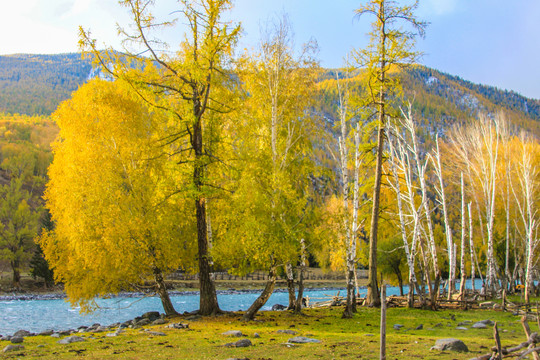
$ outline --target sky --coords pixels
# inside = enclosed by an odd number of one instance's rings
[[[430,22],[425,38],[417,40],[417,49],[425,53],[419,63],[470,81],[517,92],[531,98],[540,99],[540,58],[540,0],[420,0],[420,5],[416,13],[418,18]],[[114,0],[0,0],[0,54],[29,53],[48,54],[78,51],[78,26],[89,29],[100,45],[105,45],[120,49],[116,23],[129,28],[129,18],[127,12]],[[323,67],[335,68],[343,65],[343,60],[351,50],[365,46],[368,41],[367,33],[373,19],[368,16],[356,17],[353,10],[365,1],[355,0],[236,0],[227,18],[242,24],[243,32],[239,45],[239,49],[256,47],[260,37],[260,28],[268,19],[287,13],[292,24],[298,46],[312,39],[317,41],[319,48],[318,57]],[[158,19],[170,20],[178,16],[174,11],[178,2],[174,0],[155,0],[155,14]],[[170,43],[173,50],[183,35],[182,21],[177,26],[155,35]],[[397,2],[410,4],[412,0],[404,1]]]

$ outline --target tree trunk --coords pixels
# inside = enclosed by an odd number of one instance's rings
[[[466,228],[466,222],[465,199],[463,173],[461,173],[460,181],[461,187],[461,252],[460,267],[461,277],[460,283],[459,298],[464,301],[465,293],[466,272],[465,267],[465,250]]]
[[[211,279],[211,262],[208,250],[208,245],[206,215],[206,200],[203,192],[204,174],[202,135],[201,123],[197,123],[194,127],[193,134],[192,146],[195,151],[195,161],[193,179],[198,192],[196,200],[197,235],[198,245],[199,284],[200,288],[200,304],[199,315],[214,315],[221,312],[218,304],[214,281]],[[198,116],[197,105],[195,108],[195,115]]]
[[[301,257],[300,266],[298,272],[298,295],[296,301],[294,312],[297,314],[301,313],[301,310],[304,304],[303,294],[304,288],[304,272],[307,265],[307,260],[306,247],[304,238],[302,238],[300,242],[301,244]]]
[[[353,316],[353,302],[355,302],[355,298],[354,294],[355,290],[354,281],[354,270],[349,267],[351,266],[348,266],[347,277],[347,289],[346,287],[347,292],[346,305],[344,311],[342,315],[342,318],[352,318]]]
[[[398,277],[398,281],[400,292],[400,296],[404,296],[403,281],[401,274],[402,273],[396,273],[397,279]]]
[[[296,301],[294,311],[296,314],[300,314],[302,309],[304,305],[303,293],[304,289],[304,284],[303,280],[304,276],[304,266],[301,266],[299,270],[298,285],[298,296],[296,297]]]
[[[295,309],[296,305],[296,299],[295,288],[293,270],[292,264],[289,261],[286,265],[287,284],[288,290],[289,300],[287,310],[291,310]]]
[[[470,201],[467,205],[469,224],[469,240],[471,268],[471,286],[473,294],[476,291],[475,286],[475,254],[474,249],[473,234],[472,219],[471,208],[471,204]]]
[[[413,308],[414,306],[414,286],[413,282],[412,282],[409,277],[409,291],[407,297],[407,307],[409,308]]]
[[[366,304],[371,307],[376,307],[380,306],[380,296],[377,281],[377,251],[378,229],[378,224],[380,208],[380,191],[382,179],[382,173],[383,149],[385,133],[381,117],[379,115],[379,121],[377,153],[377,158],[375,174],[375,179],[373,197],[373,205],[371,217],[371,222],[369,248],[369,258],[368,279],[366,300]]]
[[[276,268],[272,267],[269,272],[268,279],[267,283],[261,294],[253,303],[243,316],[243,321],[248,321],[253,320],[256,314],[262,306],[264,306],[273,292],[275,284],[276,278]]]
[[[164,281],[163,275],[160,269],[154,267],[154,276],[156,284],[156,292],[159,296],[161,300],[166,316],[174,315],[178,315],[172,303]]]
[[[12,281],[12,287],[15,289],[20,289],[21,287],[20,280],[21,282],[20,268],[20,264],[19,260],[13,260],[10,262],[12,269],[13,274]]]

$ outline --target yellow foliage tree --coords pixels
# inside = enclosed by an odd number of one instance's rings
[[[56,280],[64,283],[66,292],[72,304],[77,304],[87,311],[92,309],[95,297],[130,289],[152,278],[166,314],[175,313],[164,284],[163,275],[181,266],[192,269],[196,251],[190,239],[195,235],[194,227],[179,219],[186,218],[186,201],[178,197],[181,192],[170,179],[181,175],[174,173],[176,167],[171,167],[163,146],[156,146],[156,139],[161,136],[157,115],[148,111],[145,105],[119,81],[111,82],[96,80],[81,87],[70,100],[63,103],[53,116],[60,128],[59,138],[53,146],[55,156],[49,171],[50,181],[47,186],[45,198],[56,226],[55,230],[44,234],[39,240],[47,259],[54,269]]]

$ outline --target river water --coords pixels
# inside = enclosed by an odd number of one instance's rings
[[[0,300],[0,335],[10,335],[21,329],[37,333],[48,329],[57,330],[75,329],[80,326],[87,326],[97,323],[105,326],[118,322],[124,322],[149,311],[163,311],[160,299],[156,297],[135,298],[131,297],[117,297],[108,299],[97,299],[99,308],[91,314],[85,315],[79,313],[80,308],[72,308],[69,303],[62,299],[46,300]],[[259,292],[226,291],[218,293],[218,300],[221,310],[232,311],[246,310],[259,295]],[[179,313],[193,311],[199,309],[199,294],[185,294],[170,296],[175,308]],[[345,289],[311,289],[304,292],[305,296],[309,296],[310,302],[323,301],[323,298],[336,295],[339,291],[341,296],[345,295]],[[262,310],[270,310],[274,304],[288,305],[288,293],[284,291],[275,291]],[[396,287],[387,287],[387,295],[398,295],[400,289]],[[359,297],[364,297],[367,290],[361,287]],[[403,287],[406,293],[408,291],[407,287]]]

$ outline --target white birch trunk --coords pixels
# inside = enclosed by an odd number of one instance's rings
[[[519,163],[516,164],[517,170],[519,189],[519,194],[512,188],[524,230],[526,254],[525,279],[525,300],[528,304],[530,300],[530,287],[532,286],[533,264],[534,254],[539,241],[538,232],[540,221],[536,204],[539,193],[540,185],[538,181],[539,176],[539,172],[532,158],[533,144],[523,133],[521,139],[521,151]]]
[[[405,149],[401,143],[397,129],[388,128],[386,133],[390,134],[395,133],[395,146],[390,136],[388,142],[390,149],[389,153],[390,155],[389,162],[394,181],[391,185],[396,194],[400,224],[400,229],[409,272],[408,273],[409,287],[408,302],[408,306],[413,306],[415,288],[420,297],[423,304],[423,295],[419,287],[415,271],[415,251],[418,234],[418,212],[414,204],[414,191],[411,180],[410,166],[407,165]],[[409,245],[407,233],[407,223],[405,217],[406,216],[403,205],[404,197],[408,201],[410,213],[406,214],[413,218],[412,245]],[[399,175],[400,173],[404,176],[408,194],[404,195],[401,190],[401,183]]]
[[[461,249],[460,270],[461,274],[460,281],[460,287],[459,298],[464,301],[465,293],[466,272],[465,263],[465,252],[466,230],[466,221],[465,198],[465,194],[464,185],[463,174],[462,172],[460,177],[461,193]]]
[[[445,235],[447,244],[449,268],[448,291],[448,299],[450,300],[455,289],[456,258],[456,255],[454,249],[454,245],[448,215],[446,198],[444,188],[444,184],[441,165],[438,138],[436,136],[436,148],[434,164],[435,166],[435,172],[437,176],[439,184],[439,188],[435,187],[439,197],[439,202],[442,206],[443,210],[443,218],[445,226]]]
[[[440,280],[440,269],[438,264],[436,244],[435,243],[433,228],[431,220],[431,211],[427,195],[427,188],[425,176],[425,172],[427,165],[427,160],[422,164],[417,143],[416,130],[412,115],[412,107],[410,103],[408,109],[407,115],[401,110],[404,116],[403,123],[411,135],[411,144],[409,144],[409,148],[414,157],[414,161],[417,171],[417,176],[420,184],[421,196],[421,200],[424,210],[425,218],[428,230],[428,243],[435,275],[435,286],[437,287],[432,294],[432,306],[438,292],[438,284]]]

